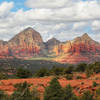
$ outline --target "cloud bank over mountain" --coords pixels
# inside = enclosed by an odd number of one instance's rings
[[[30,26],[32,27],[41,33],[42,36],[44,41],[46,41],[51,38],[54,37],[62,41],[69,40],[86,32],[87,32],[91,35],[90,36],[99,41],[100,37],[100,0],[26,0],[24,3],[25,7],[30,8],[28,9],[20,8],[16,11],[12,10],[15,9],[16,2],[11,0],[9,3],[7,0],[3,1],[5,2],[0,3],[0,39],[8,40],[20,31],[25,28]]]

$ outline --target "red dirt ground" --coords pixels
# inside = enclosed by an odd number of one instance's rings
[[[38,78],[24,79],[16,79],[2,80],[0,82],[0,90],[4,90],[6,92],[10,95],[12,94],[15,89],[13,86],[18,83],[22,83],[26,81],[27,82],[34,85],[33,86],[33,87],[37,87],[38,90],[42,95],[44,91],[44,87],[48,86],[50,81],[52,77],[45,77],[43,78]],[[67,80],[63,78],[61,79],[59,79],[59,81],[62,87],[66,87],[66,85],[70,84],[73,88],[74,89],[74,93],[79,96],[80,95],[82,94],[84,90],[89,90],[93,92],[99,87],[100,87],[100,85],[98,85],[99,86],[94,88],[92,85],[94,81],[98,83],[99,84],[100,84],[100,74],[95,75],[91,77],[88,79],[85,78],[84,74],[81,76],[84,76],[84,79],[79,80],[73,79],[75,80]],[[97,77],[98,79],[98,80],[96,79]]]

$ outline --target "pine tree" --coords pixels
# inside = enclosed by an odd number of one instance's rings
[[[86,93],[85,91],[81,98],[81,100],[94,100],[93,97],[93,93],[92,95],[90,91],[86,91]]]
[[[74,93],[73,94],[72,87],[69,85],[67,85],[67,86],[64,91],[65,91],[64,94],[64,100],[77,100],[77,98]]]
[[[96,91],[96,100],[100,100],[100,89],[99,87]]]
[[[44,96],[44,100],[64,100],[63,95],[64,97],[63,93],[64,93],[62,88],[57,79],[55,78],[51,80],[50,84],[45,90]]]
[[[39,99],[40,95],[36,88],[33,88],[32,92],[31,90],[32,100],[40,100],[40,97]]]
[[[8,96],[7,93],[6,95],[4,91],[0,90],[0,100],[9,100]]]
[[[32,100],[32,96],[30,90],[29,89],[30,85],[26,82],[18,84],[15,85],[15,87],[16,89],[12,95],[11,100]]]

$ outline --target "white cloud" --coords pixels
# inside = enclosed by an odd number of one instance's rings
[[[25,5],[31,8],[59,8],[63,7],[69,3],[69,0],[26,0],[25,4],[27,4]],[[71,3],[71,0],[70,1]]]
[[[100,4],[96,1],[98,0],[90,0],[85,2],[81,0],[74,0],[76,1],[72,0],[27,0],[26,3],[27,5],[28,3],[28,7],[36,9],[34,11],[38,12],[38,16],[39,15],[45,15],[45,18],[48,18],[49,15],[51,17],[49,18],[55,20],[60,21],[58,20],[65,21],[73,21],[88,20],[92,20],[96,18],[96,19],[100,19]],[[52,9],[53,7],[52,8],[53,4],[55,9]],[[61,6],[61,8],[58,7]],[[44,16],[42,16],[43,19]],[[60,1],[60,5],[59,3]]]
[[[89,23],[87,22],[75,22],[77,23],[73,24],[73,29],[81,29],[88,26]]]
[[[30,8],[33,8],[25,11],[22,9],[17,10],[19,11],[13,12],[10,10],[13,8],[14,4],[13,2],[4,2],[1,4],[0,5],[0,38],[5,40],[9,39],[16,34],[25,28],[29,26],[31,26],[35,28],[36,30],[40,32],[44,40],[45,41],[49,39],[50,38],[55,37],[61,40],[66,40],[71,39],[85,32],[85,28],[90,27],[91,27],[93,32],[96,34],[98,29],[100,32],[100,27],[99,29],[100,24],[99,19],[100,21],[100,3],[97,2],[97,0],[89,0],[84,2],[81,0],[27,0],[25,4]],[[95,39],[97,38],[96,36]]]
[[[100,21],[95,20],[95,21],[92,22],[92,30],[95,31],[100,31]]]
[[[8,15],[8,14],[13,7],[13,2],[7,3],[9,2],[2,2],[4,3],[0,4],[0,18],[2,18]]]

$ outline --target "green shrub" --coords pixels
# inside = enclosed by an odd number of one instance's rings
[[[30,89],[31,84],[29,84],[26,82],[22,83],[20,83],[15,85],[15,87],[16,89],[12,95],[10,100],[39,100],[39,96],[38,98],[37,92],[32,90],[31,92]]]
[[[73,94],[73,89],[70,85],[66,85],[68,86],[64,89],[64,100],[78,100],[78,99],[74,93]]]
[[[86,75],[88,79],[93,73],[93,69],[91,69],[87,68],[86,71]]]
[[[63,75],[64,68],[62,67],[55,67],[55,66],[50,70],[50,74],[53,75]]]
[[[81,100],[95,100],[93,98],[93,94],[89,91],[85,91],[83,95],[81,96]]]
[[[74,70],[74,66],[72,65],[68,66],[70,67],[64,69],[64,74],[72,74]]]
[[[82,79],[82,77],[80,76],[76,76],[76,79]]]
[[[7,74],[3,73],[0,73],[0,80],[4,79],[8,79],[8,78]]]
[[[99,87],[96,91],[96,94],[100,96],[100,89]]]
[[[72,80],[73,78],[73,74],[68,74],[64,77],[68,80]]]
[[[36,77],[40,77],[49,76],[49,70],[45,68],[42,68],[36,72],[35,75]]]
[[[84,72],[86,70],[87,66],[87,64],[85,63],[81,63],[77,65],[76,70],[78,72]]]
[[[7,93],[6,95],[4,91],[0,90],[0,100],[9,100],[8,96]]]
[[[36,90],[38,89],[33,88],[31,92],[32,100],[40,100],[40,95],[38,91]]]
[[[19,78],[28,78],[32,76],[32,73],[27,69],[19,68],[18,70],[17,68],[16,76]]]
[[[98,85],[98,84],[94,81],[92,86],[95,87]]]

